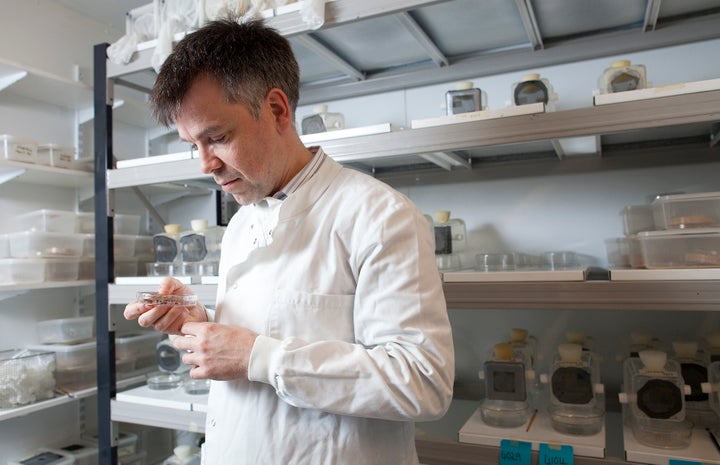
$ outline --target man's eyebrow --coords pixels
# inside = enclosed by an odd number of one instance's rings
[[[208,137],[211,135],[221,131],[223,127],[220,125],[214,125],[206,128],[201,131],[195,138],[197,140],[203,139]],[[180,138],[182,141],[190,143],[190,141],[180,136]]]

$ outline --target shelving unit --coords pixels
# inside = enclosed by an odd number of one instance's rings
[[[717,133],[716,124],[720,119],[720,89],[716,87],[698,92],[593,106],[589,95],[586,108],[554,111],[539,110],[519,115],[413,128],[395,128],[343,137],[331,134],[308,137],[306,145],[320,145],[339,162],[377,174],[418,169],[446,169],[451,177],[455,168],[472,169],[474,161],[505,155],[521,157],[556,151],[556,140],[575,137],[602,137],[605,142],[640,143],[664,138],[665,130],[680,128],[686,136],[710,136]],[[720,302],[720,279],[581,280],[577,281],[550,280],[485,282],[459,279],[448,274],[443,285],[448,305],[452,312],[490,309],[591,310],[619,310],[716,311]],[[400,71],[369,73],[354,83],[345,79],[325,85],[308,84],[301,92],[303,103],[335,99],[477,75],[482,72],[493,73],[672,44],[679,40],[666,30],[652,36],[633,37],[635,48],[628,46],[628,34],[606,35],[591,44],[585,39],[573,39],[528,58],[526,48],[505,61],[500,54],[482,63],[475,58],[428,70],[426,65]],[[191,157],[154,164],[146,159],[142,165],[111,169],[108,162],[114,150],[108,142],[111,129],[113,100],[107,100],[107,85],[146,80],[152,46],[144,47],[127,67],[105,62],[103,46],[97,46],[95,76],[96,152],[97,231],[112,231],[112,219],[103,195],[113,190],[188,181],[212,184],[208,176],[200,174],[200,160]],[[149,393],[140,388],[118,396],[111,368],[99,374],[101,402],[107,401],[107,410],[100,413],[100,440],[106,446],[113,443],[110,422],[124,421],[161,427],[200,431],[204,414],[201,408],[151,405],[136,400]],[[380,0],[374,1],[336,0],[327,4],[324,31],[366,20],[401,16],[425,8],[419,18],[447,8],[457,12],[464,7],[458,2],[444,1]],[[422,463],[464,464],[497,462],[498,447],[458,443],[458,439],[422,434],[415,440]],[[146,290],[150,283],[118,284],[112,279],[112,243],[98,258],[108,260],[109,268],[97,274],[98,316],[110,304],[124,304],[133,299],[138,290]],[[296,12],[268,18],[268,22],[282,33],[299,41],[314,34],[301,24]],[[717,14],[682,24],[675,32],[686,41],[693,27],[703,37],[715,37],[717,32],[709,32],[718,21]],[[446,427],[457,432],[475,408],[475,404],[456,400]],[[102,315],[110,331],[98,340],[102,358],[113,360],[113,315]],[[580,465],[613,465],[627,463],[616,455],[605,458],[575,457]],[[216,285],[193,283],[189,285],[206,304],[215,300]]]

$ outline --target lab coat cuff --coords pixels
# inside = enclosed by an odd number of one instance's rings
[[[280,350],[282,341],[262,335],[258,335],[251,351],[248,367],[248,380],[261,382],[275,386],[276,382],[276,377],[273,371],[273,361],[276,353]]]

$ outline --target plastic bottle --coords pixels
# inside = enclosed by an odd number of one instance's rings
[[[599,86],[602,93],[614,93],[633,90],[643,89],[647,87],[646,69],[644,65],[632,65],[629,60],[620,60],[612,63],[609,68],[604,69]]]
[[[305,134],[312,134],[335,130],[344,129],[345,125],[344,115],[340,113],[334,113],[328,112],[328,106],[324,104],[314,106],[313,111],[314,113],[303,118],[301,123],[302,133]]]
[[[446,111],[447,115],[451,115],[471,112],[483,110],[486,106],[486,99],[483,91],[478,88],[474,88],[472,82],[458,82],[455,89],[446,92]]]
[[[513,84],[512,89],[512,103],[517,106],[531,104],[540,102],[544,103],[547,110],[551,110],[555,107],[553,102],[557,97],[554,93],[552,86],[548,80],[540,77],[539,73],[533,73],[522,77],[519,81]]]
[[[164,232],[153,235],[153,245],[156,262],[163,263],[180,263],[179,242],[181,227],[179,224],[167,224],[164,228]]]
[[[494,346],[492,356],[484,365],[480,375],[485,382],[485,397],[481,403],[480,408],[481,416],[485,424],[496,427],[517,427],[524,424],[530,418],[530,408],[526,378],[526,365],[522,359],[516,359],[512,344],[506,343],[499,343]]]

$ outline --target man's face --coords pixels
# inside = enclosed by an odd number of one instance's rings
[[[205,76],[197,78],[185,96],[175,122],[181,139],[194,145],[200,156],[202,173],[212,174],[215,181],[226,192],[232,195],[238,203],[244,205],[256,202],[280,189],[288,180],[284,179],[283,155],[280,135],[273,112],[272,91],[263,100],[260,117],[256,120],[244,105],[239,103],[228,103],[223,91],[215,79]]]

